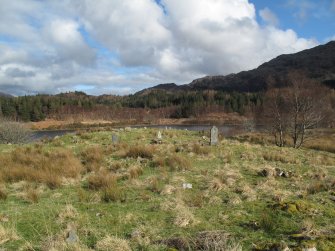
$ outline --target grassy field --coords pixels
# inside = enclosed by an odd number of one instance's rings
[[[9,250],[196,250],[281,250],[288,246],[292,250],[307,250],[314,247],[318,250],[335,250],[335,154],[321,150],[284,148],[221,138],[219,146],[208,147],[208,135],[203,135],[198,132],[169,130],[162,130],[163,139],[162,144],[150,144],[157,136],[157,129],[133,129],[128,131],[100,132],[85,132],[74,135],[68,135],[48,141],[20,146],[0,145],[0,249]],[[119,143],[112,144],[112,134],[119,135]]]

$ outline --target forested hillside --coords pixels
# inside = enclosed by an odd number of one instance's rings
[[[161,116],[168,118],[185,118],[201,114],[205,107],[210,107],[227,112],[235,112],[242,114],[251,111],[256,107],[261,106],[263,101],[263,93],[231,93],[216,91],[207,91],[189,92],[169,93],[171,92],[157,90],[146,95],[138,94],[126,96],[114,96],[110,95],[94,96],[87,95],[82,92],[65,93],[56,95],[42,95],[14,97],[0,97],[0,108],[1,115],[13,119],[23,121],[39,121],[48,117],[52,118],[56,118],[65,114],[76,114],[81,113],[83,114],[93,112],[98,115],[100,111],[104,115],[109,112],[113,112],[113,115],[121,119],[127,114],[119,113],[115,113],[116,110],[133,109],[165,109],[165,111]]]

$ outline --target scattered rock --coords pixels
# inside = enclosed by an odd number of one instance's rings
[[[288,178],[292,176],[292,172],[279,169],[280,168],[275,168],[276,174],[277,177],[281,177]]]
[[[192,184],[188,183],[183,183],[182,185],[183,189],[192,189]]]
[[[267,167],[269,168],[265,168],[259,172],[257,173],[261,176],[266,177],[280,177],[287,178],[292,177],[292,173],[291,171],[287,171],[277,168],[273,168]]]
[[[311,247],[313,248],[302,248],[302,251],[317,251],[316,247]]]
[[[67,235],[66,242],[70,244],[74,244],[78,242],[79,241],[79,237],[77,236],[76,231],[72,229],[72,230],[69,231]]]
[[[265,177],[272,177],[276,176],[276,174],[275,169],[271,168],[266,168],[258,172],[259,175]]]
[[[153,144],[162,144],[162,140],[157,139],[153,139],[153,141],[152,139],[150,143]]]
[[[335,201],[335,196],[330,196],[329,199],[333,201],[334,203]]]

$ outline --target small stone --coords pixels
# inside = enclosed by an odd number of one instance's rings
[[[313,248],[302,248],[302,251],[317,251],[316,247],[311,247]]]
[[[333,201],[334,203],[335,201],[335,196],[330,196],[329,199]]]
[[[76,233],[75,230],[70,230],[67,235],[66,242],[70,244],[74,244],[78,242],[79,240],[79,238]]]
[[[192,189],[192,184],[188,183],[183,183],[183,189]]]
[[[131,234],[131,238],[135,239],[143,237],[142,236],[142,232],[139,230],[138,229],[134,230]]]

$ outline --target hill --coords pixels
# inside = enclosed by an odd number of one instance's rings
[[[0,97],[14,97],[12,95],[2,92],[0,92]]]
[[[322,45],[296,53],[292,54],[281,55],[272,60],[261,65],[257,68],[249,71],[245,71],[235,74],[231,74],[224,76],[208,76],[193,80],[190,84],[178,86],[173,84],[173,91],[182,90],[206,90],[210,89],[215,90],[229,91],[246,92],[257,92],[265,90],[270,86],[281,87],[287,85],[289,82],[288,74],[292,72],[298,72],[308,78],[319,81],[324,84],[332,88],[335,88],[335,40],[324,45]],[[146,91],[159,89],[170,91],[172,86],[171,84],[161,85],[163,84],[147,89]]]

